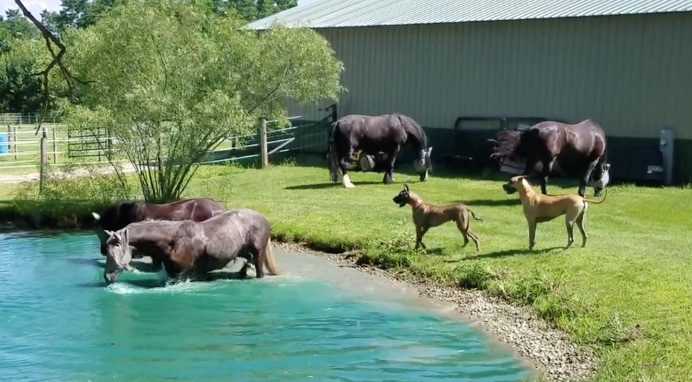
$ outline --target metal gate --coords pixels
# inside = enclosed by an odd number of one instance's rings
[[[89,131],[68,129],[68,139],[67,148],[68,158],[96,158],[99,162],[103,159],[111,159],[113,154],[113,139],[107,129],[103,128],[97,128]]]
[[[326,155],[328,148],[329,131],[332,123],[336,117],[336,105],[332,105],[319,111],[328,111],[328,115],[318,121],[304,121],[301,116],[290,117],[291,127],[277,129],[271,127],[278,121],[267,121],[266,145],[268,155],[283,153],[304,153]],[[259,132],[229,137],[221,147],[209,153],[200,163],[207,164],[256,159],[260,159],[261,151],[261,141]]]

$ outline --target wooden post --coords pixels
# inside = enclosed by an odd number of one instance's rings
[[[17,127],[15,126],[12,127],[13,131],[13,145],[14,159],[17,160],[18,158],[18,154],[17,135]]]
[[[261,118],[260,123],[259,130],[260,146],[261,164],[261,168],[266,168],[268,165],[268,158],[267,135],[267,122],[265,118]]]
[[[47,133],[45,127],[43,127],[41,136],[40,141],[40,176],[39,189],[39,193],[43,192],[46,175],[47,169]]]
[[[57,153],[56,134],[56,129],[54,125],[53,124],[52,131],[52,140],[53,140],[52,144],[53,152],[53,164],[57,164]]]
[[[9,151],[13,149],[12,142],[12,130],[10,125],[8,123],[7,128],[7,152],[9,157]],[[16,156],[15,159],[16,161]]]

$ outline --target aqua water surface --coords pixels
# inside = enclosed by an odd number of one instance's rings
[[[279,263],[287,271],[282,276],[245,280],[225,280],[206,283],[185,283],[165,286],[157,274],[122,275],[118,283],[105,287],[96,237],[89,233],[49,235],[0,233],[0,379],[11,381],[36,380],[69,381],[135,380],[236,381],[515,381],[529,378],[529,372],[508,350],[487,339],[469,325],[405,304],[368,297],[320,279],[308,277]]]

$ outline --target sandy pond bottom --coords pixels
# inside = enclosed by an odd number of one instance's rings
[[[0,232],[0,379],[13,381],[28,380],[139,380],[340,381],[514,381],[530,379],[534,373],[509,350],[456,317],[451,308],[418,297],[415,291],[400,287],[381,278],[348,268],[340,268],[330,261],[308,254],[287,253],[282,248],[274,248],[283,275],[256,280],[222,280],[205,283],[182,283],[166,286],[158,274],[123,274],[118,283],[104,287],[96,237],[88,233],[50,235]]]

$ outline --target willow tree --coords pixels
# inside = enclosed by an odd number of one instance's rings
[[[241,20],[214,15],[205,5],[197,6],[188,2],[164,1],[129,1],[109,12],[91,27],[68,34],[69,66],[79,78],[89,79],[79,89],[79,105],[68,109],[73,126],[87,128],[98,126],[107,128],[116,139],[117,147],[135,167],[145,198],[151,201],[169,201],[179,197],[197,169],[197,164],[209,151],[230,135],[247,133],[256,127],[258,117],[277,118],[285,117],[284,103],[288,98],[304,103],[327,99],[335,99],[340,89],[339,79],[342,69],[327,41],[314,31],[303,29],[274,28],[261,33],[244,29]]]

